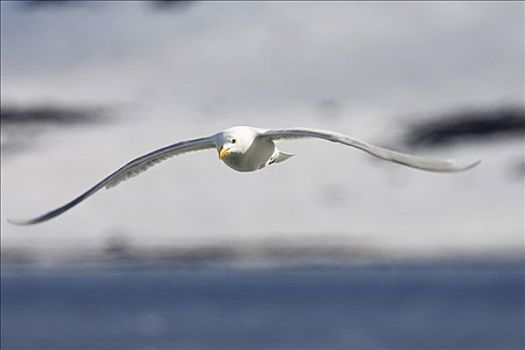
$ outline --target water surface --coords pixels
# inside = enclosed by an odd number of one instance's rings
[[[1,349],[296,349],[516,349],[525,347],[524,295],[525,285],[522,263],[488,263],[470,265],[449,263],[362,266],[358,267],[336,266],[253,269],[217,268],[177,268],[168,266],[93,268],[59,268],[47,269],[3,267],[1,283]]]

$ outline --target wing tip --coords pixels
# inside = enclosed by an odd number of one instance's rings
[[[33,224],[33,220],[29,220],[13,219],[8,218],[7,221],[9,223],[13,225],[21,226],[25,226]]]
[[[458,167],[457,171],[465,171],[473,168],[477,166],[481,163],[481,159],[479,159],[471,163],[466,164],[468,165],[460,166]]]
[[[441,161],[441,163],[434,166],[426,167],[428,166],[413,166],[413,167],[433,172],[442,173],[457,173],[466,171],[473,168],[477,166],[481,163],[480,159],[473,162],[459,162],[452,159]]]
[[[477,160],[473,162],[458,162],[452,159],[450,159],[445,161],[447,165],[436,171],[446,173],[457,172],[461,172],[466,171],[473,168],[477,166],[481,163],[481,160]]]

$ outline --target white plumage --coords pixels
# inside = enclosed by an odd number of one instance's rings
[[[357,148],[379,158],[411,167],[429,171],[444,172],[455,172],[469,169],[477,165],[480,161],[472,163],[459,163],[452,160],[435,160],[407,154],[379,147],[336,132],[303,128],[296,128],[276,130],[269,130],[244,126],[236,126],[217,133],[211,136],[180,142],[164,147],[132,160],[85,192],[70,202],[56,209],[38,217],[27,220],[8,220],[12,223],[22,225],[30,225],[46,221],[59,215],[78,204],[102,188],[111,188],[130,178],[139,174],[158,163],[171,157],[186,153],[216,148],[220,158],[227,165],[235,170],[243,172],[250,172],[263,168],[268,165],[281,162],[294,155],[278,150],[274,142],[300,138],[318,138]]]

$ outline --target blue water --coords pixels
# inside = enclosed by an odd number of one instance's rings
[[[1,282],[1,349],[304,349],[525,349],[525,277],[522,263],[458,265],[452,263],[414,264],[409,265],[353,267],[313,267],[264,269],[137,267],[63,269],[3,268]]]

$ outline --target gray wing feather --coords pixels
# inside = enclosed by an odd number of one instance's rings
[[[213,137],[202,138],[179,142],[156,150],[135,159],[129,162],[105,178],[88,190],[76,198],[64,205],[47,213],[35,218],[27,220],[7,220],[11,223],[21,225],[30,225],[40,223],[51,219],[61,214],[75,206],[89,197],[99,190],[105,187],[108,189],[113,187],[124,181],[141,173],[156,164],[170,157],[185,153],[209,149],[215,147],[215,142]]]
[[[439,160],[426,158],[403,153],[376,146],[356,139],[346,135],[330,131],[302,128],[290,128],[292,129],[268,130],[262,133],[259,137],[266,137],[275,141],[282,140],[302,138],[318,138],[354,147],[362,150],[372,155],[385,160],[424,170],[438,172],[456,172],[469,169],[479,164],[481,160],[471,163],[463,163],[452,160]]]

